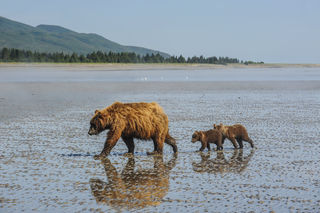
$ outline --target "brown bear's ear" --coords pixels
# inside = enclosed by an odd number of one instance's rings
[[[95,110],[95,114],[98,116],[101,116],[101,111],[97,110]]]

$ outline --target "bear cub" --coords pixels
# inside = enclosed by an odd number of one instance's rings
[[[222,133],[223,137],[223,142],[225,138],[228,138],[233,144],[234,148],[238,149],[238,146],[236,142],[237,141],[241,150],[243,147],[243,142],[241,141],[245,141],[249,143],[253,149],[254,145],[253,142],[251,138],[249,138],[246,128],[242,125],[241,124],[237,124],[229,126],[226,126],[221,123],[218,125],[214,124],[213,126],[215,130],[219,130]]]
[[[196,131],[193,133],[191,142],[194,143],[198,141],[200,141],[202,145],[199,151],[203,151],[206,147],[210,152],[210,143],[213,143],[217,145],[217,150],[221,150],[223,149],[222,144],[223,144],[222,139],[223,141],[223,136],[221,132],[217,130],[213,129],[206,131]]]

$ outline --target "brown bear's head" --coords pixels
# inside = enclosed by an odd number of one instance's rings
[[[103,131],[107,128],[106,122],[105,121],[106,119],[104,115],[102,115],[101,111],[97,110],[96,109],[95,114],[90,121],[90,128],[88,132],[89,135],[97,135]]]
[[[201,141],[202,136],[202,132],[200,131],[195,131],[192,136],[192,138],[191,142],[194,143],[198,141]]]
[[[219,131],[223,134],[225,134],[227,130],[226,126],[225,126],[221,123],[218,125],[215,124],[213,125],[214,129],[215,129]]]

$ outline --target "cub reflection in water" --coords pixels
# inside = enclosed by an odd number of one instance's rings
[[[212,159],[210,159],[210,153],[206,154],[200,152],[201,160],[199,163],[194,162],[192,163],[193,169],[196,172],[218,173],[240,173],[245,170],[250,160],[254,153],[254,149],[252,149],[249,155],[245,157],[243,155],[243,151],[244,150],[240,149],[241,150],[235,149],[232,155],[228,161],[225,157],[224,152],[220,151],[216,152],[217,154],[216,158]]]
[[[157,155],[153,156],[154,165],[153,168],[147,169],[139,169],[135,171],[135,160],[132,156],[128,161],[121,174],[119,174],[108,158],[101,160],[101,162],[104,166],[108,182],[105,182],[99,179],[90,178],[90,185],[92,193],[98,203],[105,203],[116,208],[125,208],[129,209],[134,208],[143,208],[150,205],[159,205],[161,202],[163,197],[168,193],[169,187],[169,176],[170,170],[176,165],[177,154],[174,154],[172,159],[165,164],[162,156]]]

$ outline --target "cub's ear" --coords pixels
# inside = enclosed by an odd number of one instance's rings
[[[95,113],[96,114],[99,110],[95,110],[94,114]]]

